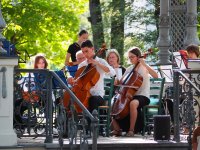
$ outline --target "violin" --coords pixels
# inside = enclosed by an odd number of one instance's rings
[[[149,55],[153,54],[153,49],[150,48],[146,51],[148,52],[143,53],[141,57],[142,58],[146,59]]]
[[[124,80],[123,77],[120,81],[121,86],[122,85],[119,90],[119,91],[113,98],[114,103],[113,103],[111,111],[111,115],[116,119],[120,119],[119,120],[124,118],[128,115],[130,111],[130,107],[129,106],[130,102],[135,94],[142,84],[143,80],[143,77],[135,71],[136,67],[139,65],[139,61],[134,68],[132,70],[125,78]]]
[[[74,85],[73,85],[71,90],[73,91],[76,96],[83,104],[87,109],[88,107],[88,100],[91,95],[90,92],[91,87],[92,87],[96,84],[100,77],[100,75],[98,71],[97,71],[95,66],[93,66],[90,64],[86,65],[88,66],[84,66],[80,68],[76,71],[74,79],[75,81]],[[64,95],[64,99],[63,103],[66,108],[69,107],[70,101],[70,96],[68,92],[65,92]],[[96,54],[95,54],[93,58],[100,55],[104,51],[106,50],[106,46],[107,45],[103,44],[101,49],[98,50]],[[76,104],[74,104],[77,112],[78,113],[82,112],[81,108]]]

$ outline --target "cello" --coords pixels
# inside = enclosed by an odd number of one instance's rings
[[[135,70],[139,63],[139,61],[134,68],[131,71],[125,78],[125,79],[122,78],[120,82],[120,88],[118,92],[113,98],[114,103],[113,103],[111,111],[111,117],[112,115],[115,119],[119,119],[119,120],[124,118],[128,115],[130,111],[130,107],[129,106],[130,102],[135,94],[142,84],[143,80],[143,77],[138,73]]]
[[[71,90],[72,90],[75,95],[83,104],[87,109],[88,107],[88,100],[91,95],[90,92],[91,87],[92,87],[96,84],[100,77],[100,75],[98,71],[97,71],[95,66],[93,66],[90,64],[86,65],[88,66],[84,66],[80,68],[76,71],[75,76],[74,78],[75,82],[73,85]],[[70,102],[70,96],[68,92],[65,92],[64,95],[64,99],[63,103],[66,108],[69,106]],[[97,55],[98,57],[105,49],[106,51],[106,46],[104,43],[102,46],[96,53],[93,57],[94,59]],[[78,113],[82,112],[81,108],[75,103],[75,108],[77,112]]]

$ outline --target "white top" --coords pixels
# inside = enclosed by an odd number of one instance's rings
[[[123,73],[122,72],[122,68],[114,68],[116,73],[116,77],[120,82],[120,80],[122,77]]]
[[[145,96],[149,98],[150,94],[150,79],[148,70],[142,65],[139,64],[138,68],[136,70],[143,78],[143,82],[141,86],[135,94],[136,95],[141,95]],[[132,70],[134,66],[132,65],[127,68],[125,74],[124,72],[124,76],[128,75]]]
[[[103,71],[105,70],[103,70],[98,66],[96,66],[96,68],[100,75],[100,77],[96,84],[90,89],[90,94],[93,96],[99,96],[103,97],[105,93],[104,88],[104,79],[106,72]],[[110,72],[108,73],[112,76],[116,75],[115,74],[115,70],[106,62],[107,61],[101,58],[97,57],[94,59],[96,60],[100,63],[104,65],[109,68]],[[84,61],[78,65],[78,69],[84,66],[87,66],[88,64],[86,59],[85,61]]]

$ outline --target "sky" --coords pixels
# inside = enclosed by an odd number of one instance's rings
[[[131,26],[127,24],[125,26],[125,34],[128,33],[132,32],[137,33],[145,32],[147,30],[154,30],[156,29],[155,26],[149,25],[148,26],[140,25],[140,22],[136,23],[138,22],[134,22]],[[133,2],[133,6],[134,8],[137,7],[135,8],[140,7],[145,7],[145,6],[147,2],[146,0],[136,0]]]
[[[136,0],[132,3],[136,6],[139,6],[140,7],[145,5],[146,1],[147,0]]]

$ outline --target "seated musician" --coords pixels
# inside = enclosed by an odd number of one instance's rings
[[[126,69],[126,68],[121,65],[120,64],[120,56],[117,50],[115,49],[110,49],[106,54],[106,59],[109,65],[113,67],[116,73],[115,81],[114,85],[117,85],[119,82],[123,74],[125,73]]]
[[[35,81],[37,77],[32,73],[30,73],[30,77],[29,79],[29,74],[25,76],[28,76],[24,78],[18,82],[19,85],[20,83],[23,88],[22,93],[22,99],[17,99],[15,102],[15,118],[17,122],[22,123],[22,117],[26,109],[27,110],[28,108],[26,101],[27,102],[33,103],[37,102],[41,108],[44,103],[43,101],[40,101],[40,96],[38,96],[38,91],[42,90],[36,85]],[[34,65],[34,69],[46,69],[48,67],[48,63],[44,56],[39,56],[39,55],[35,57]],[[23,103],[25,104],[22,104]]]
[[[188,58],[193,59],[198,59],[199,55],[200,55],[199,46],[198,45],[190,44],[189,47],[188,45],[186,49],[188,54]]]
[[[78,64],[79,64],[85,60],[86,60],[86,58],[82,51],[78,51],[76,54],[76,59]],[[72,76],[70,76],[67,78],[67,82],[71,85],[73,85],[74,79]]]
[[[94,58],[95,54],[94,48],[92,43],[90,40],[86,40],[86,41],[82,43],[81,48],[82,51],[86,58],[86,60],[79,64],[78,68],[80,68],[89,64],[90,64],[96,68],[98,73],[100,74],[100,77],[96,84],[90,89],[90,93],[91,95],[89,98],[88,103],[88,110],[92,113],[93,110],[99,108],[97,107],[103,105],[104,101],[103,99],[104,93],[104,77],[106,73],[110,72],[113,76],[115,75],[115,71],[114,70],[104,59],[97,57]]]
[[[128,57],[132,65],[126,69],[126,71],[123,76],[122,78],[122,82],[125,78],[126,81],[126,78],[133,69],[134,67],[134,71],[135,71],[143,77],[143,81],[142,84],[134,95],[132,95],[132,97],[128,106],[130,108],[130,112],[129,113],[125,118],[115,119],[115,117],[114,116],[112,122],[113,130],[111,133],[111,134],[116,136],[120,136],[122,135],[122,131],[126,131],[127,132],[126,135],[127,136],[129,137],[134,136],[134,130],[136,121],[138,114],[137,109],[141,109],[144,106],[149,104],[150,103],[149,96],[150,88],[150,84],[149,73],[147,69],[140,63],[139,62],[141,55],[140,49],[136,47],[131,49],[128,52]]]
[[[117,50],[115,49],[111,49],[107,51],[106,55],[106,59],[109,65],[113,67],[115,71],[116,75],[114,77],[115,81],[114,79],[114,85],[113,96],[115,93],[116,89],[118,89],[117,84],[119,84],[119,82],[123,74],[125,73],[126,69],[126,68],[121,65],[120,64],[120,56]],[[109,74],[105,75],[109,77],[107,78],[109,78],[113,76]],[[111,85],[106,85],[109,86]]]

